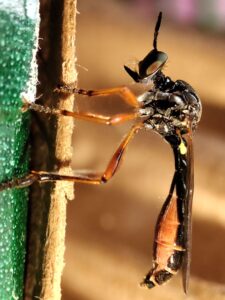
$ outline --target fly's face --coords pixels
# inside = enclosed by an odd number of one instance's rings
[[[163,52],[154,49],[148,53],[145,58],[138,63],[138,71],[135,71],[125,66],[124,67],[127,72],[136,82],[145,83],[151,82],[157,74],[162,68],[166,62],[168,58],[167,54]]]
[[[140,81],[144,82],[146,81],[153,80],[156,75],[157,77],[158,72],[161,71],[162,68],[166,62],[168,58],[167,54],[163,52],[153,49],[153,50],[149,52],[145,58],[141,61],[140,61],[138,65],[139,69],[139,75],[141,79]]]

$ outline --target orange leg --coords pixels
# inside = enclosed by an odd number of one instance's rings
[[[96,90],[87,90],[75,88],[72,87],[67,85],[62,85],[55,89],[55,91],[64,93],[69,94],[73,93],[74,94],[79,94],[89,96],[89,97],[94,96],[105,96],[117,94],[121,96],[124,101],[131,106],[135,108],[137,108],[140,106],[136,96],[133,93],[129,88],[125,86],[113,88],[104,89]]]
[[[96,114],[80,112],[72,112],[70,111],[51,108],[36,104],[37,103],[25,103],[23,110],[24,109],[28,109],[28,108],[35,111],[42,112],[48,114],[60,115],[69,116],[78,119],[95,122],[108,125],[113,125],[121,123],[126,121],[135,119],[138,117],[138,113],[136,112],[120,114],[116,114],[112,116],[107,116]]]
[[[126,136],[122,141],[118,148],[115,152],[103,173],[83,171],[79,171],[75,172],[73,176],[62,175],[55,173],[51,173],[39,171],[33,171],[28,175],[24,177],[20,178],[4,183],[0,183],[0,191],[9,188],[22,188],[30,185],[36,181],[42,182],[46,182],[60,180],[85,183],[92,184],[99,184],[106,183],[114,175],[118,168],[121,162],[127,146],[130,141],[137,132],[143,127],[143,123],[139,123],[134,125]]]
[[[70,112],[65,110],[61,110],[60,112],[62,115],[74,117],[74,118],[88,121],[92,121],[108,125],[113,125],[117,124],[130,120],[136,119],[138,116],[138,115],[135,111],[134,113],[116,114],[112,116],[106,116],[95,114],[90,113]]]

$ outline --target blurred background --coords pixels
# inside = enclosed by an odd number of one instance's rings
[[[224,254],[225,244],[225,125],[224,117],[225,113],[225,0],[173,0],[167,1],[133,0],[93,0],[78,1],[77,34],[77,66],[79,73],[78,87],[88,89],[105,88],[127,85],[136,91],[131,79],[122,68],[125,63],[131,65],[142,58],[151,50],[154,28],[159,11],[163,11],[163,18],[158,40],[158,49],[167,52],[169,59],[164,72],[174,80],[183,79],[192,85],[198,93],[203,103],[203,113],[201,122],[194,138],[195,162],[195,189],[193,207],[193,241],[192,262],[189,299],[225,299],[225,258]],[[95,186],[76,184],[76,199],[68,204],[68,221],[66,247],[66,261],[63,278],[63,300],[95,300],[178,299],[186,299],[183,294],[180,274],[172,279],[167,285],[151,290],[140,288],[139,283],[152,265],[152,249],[154,228],[157,217],[168,192],[174,169],[172,152],[169,146],[157,135],[152,132],[141,131],[131,142],[121,169],[107,185]],[[80,121],[76,121],[74,136],[74,150],[73,169],[94,169],[103,171],[121,139],[130,128],[133,122],[113,127]],[[91,99],[77,97],[77,110],[110,114],[129,111],[129,107],[121,101],[120,97]]]

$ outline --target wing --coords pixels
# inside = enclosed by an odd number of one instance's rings
[[[192,244],[192,204],[194,185],[194,170],[193,166],[194,162],[193,151],[192,134],[191,130],[189,133],[182,137],[185,139],[187,147],[187,153],[186,157],[187,161],[186,160],[187,166],[187,171],[186,186],[187,190],[185,199],[184,210],[184,225],[185,229],[184,234],[184,246],[186,249],[183,260],[182,269],[183,288],[185,293],[189,292],[188,291],[189,280],[190,272],[191,252]]]

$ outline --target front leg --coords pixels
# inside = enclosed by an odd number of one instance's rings
[[[95,96],[106,96],[113,95],[117,94],[121,96],[121,97],[126,103],[135,108],[139,108],[139,103],[136,96],[134,94],[129,88],[125,86],[112,88],[96,90],[86,90],[82,89],[74,88],[68,85],[59,85],[55,90],[55,91],[60,92],[67,94],[78,94],[85,95],[90,97]]]

